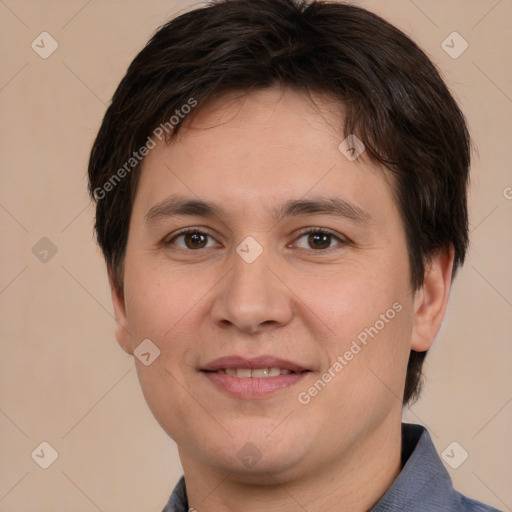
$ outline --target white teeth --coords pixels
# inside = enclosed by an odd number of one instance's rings
[[[251,373],[251,377],[256,378],[265,378],[269,376],[269,370],[266,368],[262,369],[253,369]]]
[[[262,378],[275,377],[281,375],[285,375],[293,373],[291,370],[273,367],[273,368],[250,369],[242,368],[228,368],[216,371],[219,373],[224,373],[230,376],[241,378]]]

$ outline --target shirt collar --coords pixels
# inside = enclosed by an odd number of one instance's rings
[[[442,510],[457,510],[460,506],[460,496],[453,488],[451,479],[440,459],[428,432],[423,426],[412,424],[402,423],[402,470],[392,485],[377,503],[369,512],[393,512],[407,510],[423,511]]]

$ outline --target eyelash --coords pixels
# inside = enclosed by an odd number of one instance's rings
[[[337,240],[338,244],[334,246],[323,249],[309,249],[299,248],[299,249],[312,251],[316,253],[324,252],[324,253],[340,247],[348,245],[351,242],[347,239],[342,237],[330,230],[325,228],[316,227],[314,228],[305,228],[299,231],[294,241],[296,241],[306,235],[313,234],[323,234],[330,235],[333,239]],[[213,240],[213,237],[199,227],[187,227],[189,228],[184,228],[176,233],[169,239],[164,240],[164,246],[172,246],[178,237],[191,233],[195,233],[205,235]],[[191,249],[178,247],[173,250],[184,252],[200,251],[202,249]]]

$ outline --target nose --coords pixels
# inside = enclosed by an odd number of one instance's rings
[[[285,325],[291,320],[293,315],[292,298],[293,294],[280,278],[277,269],[277,265],[272,265],[264,251],[253,263],[248,263],[235,252],[232,257],[232,268],[216,289],[217,293],[214,299],[211,312],[212,319],[215,324],[223,328],[234,327],[244,332],[252,334]]]

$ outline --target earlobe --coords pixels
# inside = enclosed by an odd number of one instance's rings
[[[416,292],[414,302],[414,323],[411,341],[411,349],[418,352],[423,352],[430,348],[441,326],[445,313],[450,291],[454,256],[454,249],[452,247],[440,251],[435,255],[426,267],[424,281],[422,287]]]
[[[131,344],[131,341],[126,314],[125,301],[123,296],[114,284],[112,273],[109,269],[108,273],[112,299],[116,323],[115,330],[115,335],[118,342],[121,347],[126,352],[133,355],[133,348]]]

